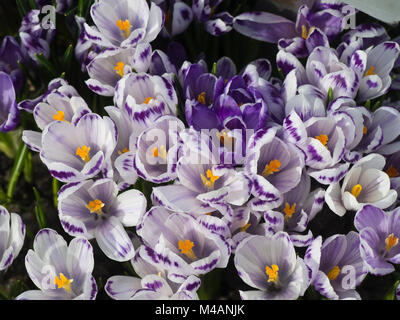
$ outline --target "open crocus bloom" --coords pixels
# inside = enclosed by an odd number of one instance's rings
[[[127,0],[100,0],[91,7],[91,15],[96,27],[90,27],[85,22],[84,27],[86,39],[97,45],[108,48],[117,47],[134,47],[141,43],[148,43],[153,41],[161,30],[164,22],[164,17],[161,9],[152,2],[150,10],[146,0],[138,0],[134,2]]]
[[[399,243],[400,229],[400,209],[398,208],[392,211],[386,212],[379,208],[373,205],[366,205],[357,212],[354,220],[354,224],[360,234],[360,244],[361,255],[370,273],[380,276],[392,273],[395,269],[392,264],[400,264],[400,247]]]
[[[23,245],[25,237],[25,225],[19,215],[15,213],[9,213],[6,208],[0,205],[0,271],[6,270],[12,263],[18,255]]]
[[[92,273],[94,265],[93,250],[91,244],[86,238],[80,237],[75,238],[68,244],[55,230],[45,228],[39,231],[34,240],[33,249],[29,250],[25,258],[25,265],[30,278],[39,289],[26,291],[19,295],[16,299],[19,300],[95,300],[97,293],[97,286]]]
[[[283,232],[278,232],[272,236],[261,236],[257,235],[251,236],[242,241],[237,247],[234,259],[234,263],[239,275],[244,282],[257,290],[245,291],[240,291],[241,298],[245,300],[294,300],[303,295],[308,285],[307,270],[303,260],[298,257],[287,233]]]
[[[370,154],[357,162],[349,171],[343,180],[342,187],[339,182],[329,185],[325,194],[325,200],[330,209],[339,216],[343,216],[347,210],[352,210],[356,211],[361,209],[364,204],[370,204],[383,209],[387,208],[395,202],[397,198],[397,192],[390,188],[390,179],[387,173],[381,170],[385,167],[385,158],[378,154]]]

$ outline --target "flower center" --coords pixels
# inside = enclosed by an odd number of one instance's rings
[[[358,197],[362,190],[362,186],[359,184],[355,184],[357,185],[354,185],[351,191],[351,194],[356,198]]]
[[[209,168],[206,173],[207,177],[202,174],[201,173],[201,178],[203,183],[206,187],[210,189],[214,189],[214,185],[215,181],[219,179],[220,178],[219,176],[215,176],[211,170]]]
[[[228,131],[223,130],[223,131],[215,133],[223,145],[229,146],[233,148],[234,146],[234,137],[229,137],[228,135]]]
[[[271,160],[269,164],[266,165],[262,173],[263,176],[265,177],[270,175],[276,172],[279,172],[279,168],[281,167],[281,163],[279,160],[275,159],[273,160]]]
[[[122,77],[124,76],[124,66],[125,66],[124,62],[120,61],[119,61],[114,68],[115,72]]]
[[[149,104],[152,99],[153,101],[153,97],[149,97],[145,98],[145,100],[143,102],[143,104]]]
[[[307,28],[305,25],[302,25],[302,38],[306,40],[313,31],[315,28],[316,27],[311,27],[308,31]]]
[[[90,213],[95,213],[99,215],[103,213],[102,210],[105,204],[100,200],[99,199],[95,199],[95,200],[89,202],[86,206],[86,208],[90,210]]]
[[[397,169],[392,165],[390,165],[388,169],[387,168],[386,172],[390,178],[398,177],[399,175],[399,173]]]
[[[129,152],[129,149],[125,147],[122,151],[118,151],[118,154],[121,155],[124,153]]]
[[[285,220],[286,220],[290,219],[295,211],[296,205],[296,203],[294,203],[291,207],[290,204],[287,202],[286,201],[285,208],[284,207],[283,211],[285,214]]]
[[[276,284],[278,281],[278,272],[279,268],[276,264],[272,264],[271,267],[267,266],[266,267],[266,273],[269,278],[268,277],[268,282],[272,282]]]
[[[64,112],[60,110],[58,111],[57,112],[57,113],[53,115],[53,119],[57,121],[65,121],[64,116]]]
[[[373,75],[377,74],[373,71],[375,70],[374,66],[371,66],[369,70],[367,70],[364,76],[366,77],[367,76]]]
[[[90,160],[89,154],[90,150],[90,147],[88,147],[85,145],[82,146],[77,148],[76,153],[84,162],[89,162]]]
[[[242,227],[240,229],[241,232],[245,232],[251,225],[250,223],[247,223]]]
[[[386,251],[390,251],[393,247],[397,245],[399,241],[399,238],[393,235],[395,234],[391,233],[385,240],[386,247]]]
[[[168,153],[164,145],[161,145],[159,148],[155,147],[151,150],[152,154],[152,157],[156,158],[158,157],[162,159],[166,162],[167,162],[167,157]]]
[[[73,281],[73,279],[68,279],[62,274],[64,273],[60,273],[59,276],[59,278],[56,276],[55,275],[54,282],[56,285],[57,283],[58,289],[63,288],[68,292],[71,290],[70,286]]]
[[[321,142],[322,145],[326,146],[328,141],[328,136],[324,134],[320,134],[322,135],[316,136],[314,137],[320,142]]]
[[[182,254],[184,254],[192,260],[196,260],[197,259],[192,249],[194,247],[194,243],[187,239],[183,240],[179,240],[178,245],[178,247]]]
[[[205,105],[206,103],[206,92],[203,92],[199,94],[197,98],[197,101]]]
[[[367,132],[367,128],[364,124],[363,129],[363,134],[366,134]]]
[[[131,25],[128,19],[127,19],[124,21],[123,22],[120,18],[116,23],[118,27],[122,32],[121,34],[125,39],[129,37],[131,33]]]
[[[339,266],[336,266],[332,268],[330,272],[329,272],[327,276],[330,281],[331,279],[331,281],[336,279],[340,273],[340,269]]]

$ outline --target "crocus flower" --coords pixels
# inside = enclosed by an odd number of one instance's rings
[[[133,3],[128,0],[100,0],[93,4],[91,8],[91,16],[94,22],[95,26],[90,27],[85,22],[84,27],[86,39],[98,45],[106,48],[119,47],[127,48],[136,46],[140,43],[150,43],[155,39],[163,27],[164,17],[161,9],[156,4],[152,3],[150,8],[145,0],[138,0]]]
[[[400,170],[400,151],[396,151],[398,152],[392,154],[386,158],[386,162],[385,166],[383,170],[387,173],[390,179],[390,183],[391,187],[392,188],[396,190],[399,195],[400,193],[400,174],[399,176]]]
[[[370,273],[381,276],[393,272],[395,269],[392,264],[400,264],[400,246],[398,245],[400,232],[399,222],[400,212],[399,207],[392,211],[386,212],[379,208],[373,205],[366,205],[357,212],[354,220],[354,224],[360,234],[360,244],[361,255]]]
[[[286,143],[276,136],[276,128],[270,128],[268,129],[260,129],[250,138],[245,165],[245,172],[253,183],[252,193],[255,197],[252,204],[260,206],[260,210],[265,210],[265,208],[275,208],[281,204],[283,200],[282,195],[296,187],[300,181],[304,164],[304,158],[300,151],[292,143]]]
[[[95,300],[97,293],[97,286],[92,273],[94,265],[93,250],[91,244],[86,238],[80,237],[74,239],[68,244],[56,231],[47,228],[39,231],[35,237],[33,245],[33,249],[29,250],[25,258],[25,264],[29,277],[39,289],[26,291],[19,295],[16,299],[19,300]]]
[[[151,55],[151,46],[148,44],[140,44],[135,48],[113,48],[105,50],[97,55],[87,66],[87,70],[90,78],[86,82],[89,88],[94,92],[100,95],[107,96],[113,96],[115,92],[114,89],[117,83],[125,74],[129,73],[133,70],[137,72],[146,72],[149,67]]]
[[[137,232],[143,241],[145,245],[140,251],[140,255],[146,260],[150,260],[161,267],[168,270],[168,277],[177,282],[183,282],[189,275],[200,275],[205,274],[216,268],[226,268],[231,251],[230,246],[225,237],[214,231],[219,228],[227,230],[229,233],[229,228],[218,218],[210,216],[202,216],[195,218],[189,215],[182,213],[173,213],[162,207],[152,207],[143,217],[140,224],[137,228]]]
[[[234,259],[234,263],[239,275],[244,282],[256,290],[247,291],[239,291],[240,295],[243,300],[294,300],[303,295],[308,286],[307,270],[303,260],[297,256],[294,247],[288,235],[284,232],[279,232],[272,236],[261,236],[257,235],[251,236],[242,241],[237,248]]]
[[[0,70],[9,74],[13,82],[16,91],[18,92],[22,89],[24,82],[24,76],[23,72],[19,67],[18,62],[23,62],[23,57],[22,52],[20,46],[17,42],[14,37],[10,36],[5,36],[1,42],[0,51]]]
[[[360,300],[361,298],[356,289],[364,279],[368,272],[360,253],[360,237],[358,233],[351,231],[347,235],[337,234],[326,239],[322,245],[322,240],[321,236],[314,240],[307,250],[304,260],[309,270],[311,277],[312,284],[318,292],[329,299],[355,299]]]
[[[48,168],[52,176],[61,181],[66,182],[74,182],[81,181],[92,178],[104,169],[108,169],[111,156],[116,145],[118,134],[114,124],[110,118],[106,117],[102,118],[96,114],[90,113],[83,116],[76,125],[62,121],[55,121],[46,126],[42,135],[42,147],[40,153],[40,157],[43,162]],[[103,174],[108,174],[104,170]]]
[[[192,21],[193,17],[193,13],[191,7],[187,5],[184,1],[180,0],[151,0],[155,3],[162,9],[165,15],[165,20],[164,27],[162,31],[163,36],[169,37],[173,37],[180,34],[185,31]]]
[[[6,132],[15,129],[19,123],[20,119],[20,113],[17,107],[16,96],[12,80],[8,74],[4,72],[0,72],[0,132]]]
[[[14,213],[9,213],[6,208],[0,205],[0,238],[1,236],[0,245],[0,271],[3,271],[7,269],[17,257],[23,245],[26,231],[25,226],[21,218],[18,214]]]
[[[99,246],[106,256],[117,261],[126,261],[132,258],[134,254],[134,249],[131,241],[123,226],[128,227],[136,226],[141,215],[145,212],[146,206],[146,199],[140,191],[132,189],[118,194],[118,186],[110,179],[100,179],[95,181],[89,180],[78,183],[71,183],[63,186],[58,195],[58,202],[59,216],[61,224],[66,232],[72,236],[83,236],[89,239],[95,238]]]
[[[342,185],[338,182],[329,185],[325,194],[325,200],[330,209],[339,216],[343,216],[347,210],[352,210],[356,211],[361,209],[366,204],[370,204],[383,209],[387,208],[395,202],[397,198],[397,193],[394,189],[390,189],[390,179],[387,173],[381,170],[385,167],[385,158],[378,154],[371,154],[356,162],[348,172],[343,180]]]

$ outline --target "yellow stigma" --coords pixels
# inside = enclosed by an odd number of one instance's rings
[[[386,247],[386,251],[390,251],[393,247],[397,245],[399,241],[399,238],[393,235],[395,234],[391,233],[385,240]]]
[[[221,132],[217,132],[216,134],[219,139],[220,139],[221,143],[225,145],[225,141],[227,141],[227,145],[230,146],[234,147],[234,139],[233,137],[229,137],[228,134],[229,131],[223,130]]]
[[[211,170],[209,168],[206,173],[207,177],[207,178],[203,175],[205,174],[201,174],[201,178],[204,185],[210,189],[213,189],[215,181],[219,179],[220,178],[219,176],[215,176]]]
[[[166,149],[162,144],[159,148],[155,147],[151,150],[152,156],[152,157],[156,158],[158,157],[162,159],[166,162],[167,162],[167,159],[168,153]]]
[[[64,118],[64,112],[60,110],[58,111],[57,112],[57,113],[53,115],[53,119],[57,121],[65,121]]]
[[[283,211],[285,214],[285,220],[287,220],[291,218],[295,211],[296,205],[296,203],[294,203],[291,207],[288,202],[286,202],[285,207],[283,210]]]
[[[351,191],[351,194],[356,198],[358,197],[362,190],[362,186],[359,184],[355,184],[357,185],[354,185]]]
[[[275,159],[273,160],[271,160],[269,164],[266,165],[262,173],[263,176],[265,177],[270,175],[276,172],[279,172],[279,169],[281,165],[281,163],[279,160]]]
[[[337,266],[336,266],[332,268],[330,272],[329,272],[327,276],[330,281],[331,279],[331,281],[336,279],[340,273],[340,268]]]
[[[197,259],[192,249],[194,247],[194,243],[187,239],[185,240],[179,240],[178,245],[178,247],[182,254],[184,254],[188,257],[193,260],[195,260]]]
[[[316,136],[314,137],[319,141],[325,146],[327,145],[328,140],[328,136],[324,134],[320,134],[322,135]]]
[[[241,232],[245,232],[251,225],[250,223],[247,223],[242,227],[240,229]]]
[[[304,25],[302,25],[302,38],[306,40],[313,31],[315,28],[316,27],[311,27],[307,32],[307,27]]]
[[[366,134],[367,132],[367,127],[365,126],[363,126],[363,134]]]
[[[366,72],[364,76],[376,75],[375,74],[374,70],[375,70],[374,66],[371,66],[369,70],[367,71]]]
[[[89,202],[86,206],[86,208],[90,210],[90,213],[94,213],[94,212],[100,215],[101,213],[102,215],[102,210],[101,210],[104,206],[105,205],[101,200],[97,199],[94,200]]]
[[[398,177],[399,175],[399,173],[397,169],[392,165],[390,165],[388,169],[387,168],[386,172],[390,178]]]
[[[127,19],[124,21],[123,22],[120,18],[116,23],[120,30],[124,32],[121,35],[127,38],[130,36],[131,32],[131,25],[128,19]]]
[[[145,100],[143,102],[143,104],[147,104],[150,103],[151,100],[153,100],[153,97],[149,97],[145,98]]]
[[[64,273],[60,273],[59,276],[59,278],[56,276],[55,275],[54,282],[56,285],[57,283],[58,289],[63,288],[68,292],[71,290],[70,286],[73,281],[73,279],[68,279],[62,274]]]
[[[119,76],[120,74],[120,77],[123,77],[124,75],[124,68],[125,64],[121,61],[119,62],[118,62],[114,68],[114,69]]]
[[[206,98],[205,100],[206,95],[206,92],[203,92],[199,94],[197,100],[199,102],[205,105],[206,103]]]
[[[90,161],[89,153],[90,151],[90,147],[88,147],[85,145],[82,146],[77,148],[76,153],[84,162],[86,162]]]
[[[118,151],[118,154],[121,155],[124,153],[129,152],[129,151],[130,150],[125,147],[122,151]]]
[[[272,264],[271,267],[267,266],[266,267],[266,273],[268,277],[269,277],[268,282],[274,282],[276,284],[278,281],[278,272],[279,268],[276,264]]]

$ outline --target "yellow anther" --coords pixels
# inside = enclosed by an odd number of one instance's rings
[[[330,272],[329,272],[327,276],[330,281],[331,279],[331,281],[336,279],[340,273],[340,268],[337,266],[336,266],[332,268]]]
[[[201,178],[204,185],[210,189],[213,189],[215,181],[219,179],[220,178],[219,176],[215,176],[211,170],[209,168],[206,173],[207,177],[202,174],[201,173]]]
[[[251,225],[250,223],[247,223],[242,227],[240,229],[241,232],[245,232]]]
[[[263,176],[265,177],[270,175],[276,172],[279,172],[279,168],[281,167],[281,163],[279,160],[275,159],[273,160],[271,160],[265,167],[262,173]]]
[[[268,282],[274,282],[276,284],[278,281],[278,272],[279,268],[276,264],[272,264],[271,267],[267,266],[266,267],[266,273],[268,277],[269,277]]]
[[[367,132],[367,127],[365,126],[363,126],[363,134],[366,134]]]
[[[94,212],[98,214],[102,214],[102,210],[101,210],[104,206],[105,205],[101,200],[97,199],[94,200],[89,202],[86,206],[86,208],[90,210],[90,213],[94,213]]]
[[[131,25],[128,19],[127,19],[124,21],[123,22],[120,18],[116,23],[118,27],[124,33],[120,34],[126,38],[128,38],[130,36],[131,32]]]
[[[291,218],[295,211],[296,205],[296,203],[294,203],[291,207],[288,202],[286,202],[285,207],[283,210],[283,211],[285,214],[285,220],[287,220]]]
[[[124,75],[124,69],[125,65],[124,62],[120,61],[121,62],[118,62],[114,68],[114,69],[119,76],[120,74],[120,77],[123,77]]]
[[[145,98],[145,100],[143,102],[143,104],[147,104],[150,103],[151,100],[153,100],[153,97],[149,97]]]
[[[160,158],[167,162],[167,159],[168,153],[164,145],[161,145],[159,148],[155,147],[151,150],[152,156],[155,158],[159,157]]]
[[[199,102],[205,105],[206,103],[206,92],[203,92],[199,94],[197,100]]]
[[[374,69],[375,70],[374,66],[371,66],[369,70],[367,71],[366,72],[364,76],[367,77],[365,76],[375,75]]]
[[[130,150],[125,147],[122,151],[118,151],[118,154],[121,155],[124,153],[129,152],[129,151]]]
[[[64,118],[64,112],[60,110],[58,111],[57,112],[57,113],[53,115],[53,119],[57,121],[65,121]]]
[[[84,162],[86,162],[90,161],[89,153],[90,151],[90,147],[88,147],[85,145],[82,146],[77,148],[76,153]]]
[[[59,276],[59,278],[56,276],[55,275],[54,282],[58,287],[58,289],[63,288],[68,292],[69,292],[71,288],[70,289],[71,284],[73,281],[73,279],[68,279],[62,274],[64,273],[60,273]]]
[[[399,241],[399,238],[393,235],[395,234],[391,233],[385,240],[386,247],[386,251],[390,251],[393,247],[397,245]]]
[[[320,134],[322,135],[316,136],[314,137],[319,141],[325,146],[327,145],[328,140],[328,136],[324,134]]]
[[[392,165],[390,165],[388,169],[387,168],[386,172],[390,178],[398,177],[399,175],[399,173],[397,169]]]
[[[234,145],[234,139],[233,137],[229,137],[228,134],[229,131],[224,130],[220,132],[215,133],[220,140],[223,145],[227,144],[227,146],[232,146],[233,149]],[[225,143],[226,142],[228,143]]]
[[[179,240],[178,245],[178,247],[182,254],[184,254],[188,257],[193,260],[195,260],[197,259],[192,249],[194,247],[194,243],[191,241],[187,239],[185,240]]]
[[[309,35],[314,31],[315,27],[311,27],[308,31],[307,28],[305,25],[302,25],[302,38],[306,40],[307,38],[308,40]]]
[[[355,184],[357,185],[354,185],[351,191],[351,193],[353,196],[357,198],[361,192],[362,190],[362,186],[359,184]]]

